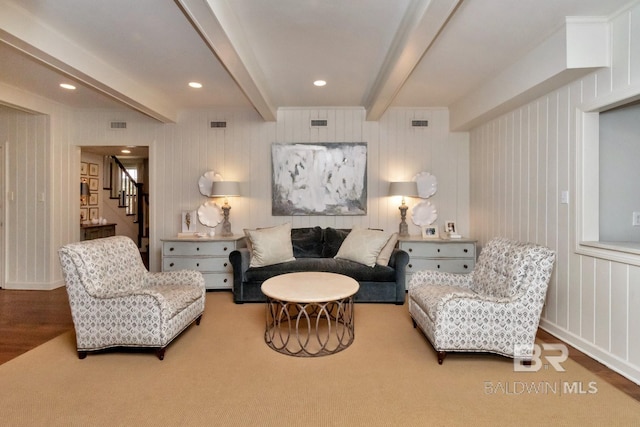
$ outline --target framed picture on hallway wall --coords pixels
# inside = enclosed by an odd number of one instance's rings
[[[93,163],[89,163],[89,175],[92,176],[98,176],[99,170],[98,164]]]
[[[93,208],[89,208],[89,220],[99,219],[99,208],[95,207],[91,207]]]
[[[83,175],[87,175],[88,173],[88,163],[84,162],[81,162],[80,174]]]
[[[99,180],[96,178],[90,178],[89,181],[89,187],[90,191],[97,191],[99,186]]]

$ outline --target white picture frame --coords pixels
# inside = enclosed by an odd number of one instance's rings
[[[449,220],[445,222],[444,228],[445,236],[446,236],[450,239],[459,239],[462,237],[457,231],[457,229],[455,221]]]
[[[434,226],[423,226],[422,228],[421,226],[422,234],[422,238],[425,239],[438,239],[439,235],[438,228]]]
[[[195,233],[197,228],[197,214],[196,210],[191,210],[189,211],[182,211],[181,216],[181,233]]]
[[[457,230],[455,221],[449,220],[448,219],[445,223],[444,228],[445,233],[450,234],[457,234]]]

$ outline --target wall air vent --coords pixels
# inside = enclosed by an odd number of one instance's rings
[[[126,129],[127,127],[127,122],[121,121],[111,121],[110,124],[110,129]]]
[[[428,127],[428,120],[412,120],[412,126],[415,127]]]
[[[328,122],[327,120],[313,119],[311,121],[311,126],[314,127],[326,127]]]
[[[225,121],[211,121],[210,124],[210,128],[226,128],[227,124],[227,122]]]

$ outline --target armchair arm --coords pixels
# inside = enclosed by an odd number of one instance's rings
[[[161,285],[171,284],[182,285],[192,285],[200,288],[205,289],[205,283],[202,275],[199,271],[191,270],[177,270],[175,271],[160,272],[152,273],[148,273],[146,277],[146,285],[151,287]]]
[[[422,270],[413,274],[408,287],[409,290],[426,285],[437,286],[456,286],[462,288],[469,288],[472,282],[473,274],[465,273],[450,273],[433,270]]]

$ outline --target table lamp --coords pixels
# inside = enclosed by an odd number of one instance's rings
[[[391,182],[389,188],[389,196],[402,196],[402,202],[399,208],[401,215],[401,221],[399,225],[399,236],[405,237],[409,236],[408,229],[408,225],[406,222],[406,213],[408,208],[405,202],[405,197],[410,197],[418,195],[417,184],[414,180],[409,182]]]
[[[223,214],[222,231],[220,235],[223,236],[232,236],[231,225],[229,221],[229,212],[231,208],[228,203],[228,197],[240,196],[239,182],[231,181],[213,181],[211,192],[211,197],[224,197],[224,205],[222,206]]]

